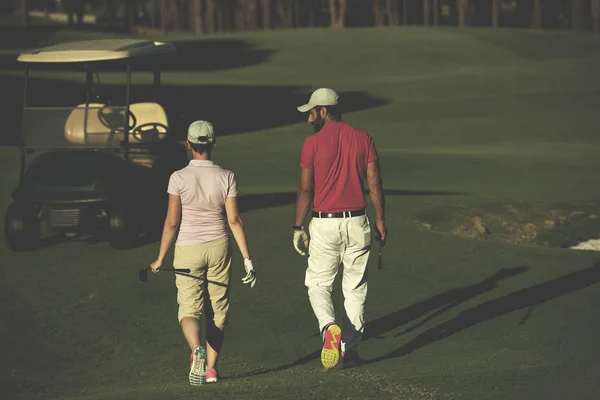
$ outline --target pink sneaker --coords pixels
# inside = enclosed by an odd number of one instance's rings
[[[205,373],[206,379],[206,383],[213,383],[218,381],[218,375],[219,375],[217,370],[213,368],[214,369],[207,369]]]

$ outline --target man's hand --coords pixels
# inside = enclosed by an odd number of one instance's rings
[[[293,242],[294,247],[297,252],[302,256],[306,256],[308,251],[309,243],[309,241],[307,233],[302,229],[303,230],[296,230],[294,231]],[[304,247],[305,251],[301,248]]]
[[[377,236],[378,238],[382,243],[385,242],[387,235],[387,231],[386,226],[384,221],[376,221]]]
[[[243,284],[250,284],[251,288],[255,286],[256,280],[256,272],[253,261],[249,258],[244,258],[244,267],[246,272],[246,276],[242,279]]]
[[[150,267],[151,267],[153,273],[155,273],[159,272],[162,266],[163,263],[164,262],[158,259],[157,260],[152,263],[151,263]]]

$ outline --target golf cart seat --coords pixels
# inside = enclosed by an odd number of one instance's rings
[[[124,140],[123,127],[123,118],[124,106],[112,106],[99,103],[90,103],[87,109],[87,127],[86,122],[86,104],[80,104],[72,110],[65,124],[65,137],[71,143],[76,144],[105,146],[111,143],[118,143]],[[165,139],[168,133],[168,120],[165,110],[160,104],[152,102],[130,104],[129,131],[129,145],[157,143]]]

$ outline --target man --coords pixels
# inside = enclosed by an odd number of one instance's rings
[[[198,279],[176,274],[177,299],[179,306],[178,317],[182,330],[191,350],[189,380],[194,387],[207,382],[216,382],[218,378],[216,366],[224,337],[224,329],[228,322],[231,251],[228,233],[225,226],[225,215],[243,258],[246,275],[241,282],[254,286],[256,281],[255,268],[249,252],[242,217],[238,214],[237,197],[237,184],[233,173],[220,167],[211,161],[211,152],[216,143],[213,125],[206,121],[195,121],[188,128],[187,145],[192,151],[193,157],[188,166],[172,174],[168,186],[169,199],[158,259],[151,264],[152,272],[160,272],[167,252],[172,243],[179,228],[174,255],[174,268],[189,268]],[[200,318],[206,310],[206,350],[201,344]]]
[[[297,108],[299,112],[308,113],[308,122],[313,126],[315,134],[306,139],[302,148],[300,168],[300,181],[297,194],[293,244],[299,254],[306,256],[309,249],[309,241],[304,226],[311,202],[313,206],[312,219],[309,226],[311,236],[309,257],[305,280],[311,305],[317,319],[323,340],[321,359],[324,368],[332,368],[339,362],[340,342],[344,367],[359,363],[358,346],[364,331],[364,306],[367,293],[367,265],[372,241],[370,223],[366,213],[367,205],[363,189],[363,180],[367,178],[370,196],[375,211],[376,227],[383,242],[387,236],[384,212],[384,197],[378,162],[378,155],[372,138],[366,133],[356,129],[342,121],[338,103],[338,94],[330,88],[321,88],[312,93],[308,103]],[[340,264],[343,264],[342,288],[345,300],[344,307],[345,311],[343,329],[336,322],[331,292]]]

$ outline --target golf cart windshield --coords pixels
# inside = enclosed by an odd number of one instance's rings
[[[74,107],[54,108],[36,107],[24,108],[21,131],[25,147],[32,148],[61,148],[86,146],[103,147],[118,147],[123,138],[126,107],[107,107],[97,104],[91,103],[87,108],[85,104]]]
[[[174,47],[170,44],[134,39],[111,39],[64,43],[23,53],[17,58],[26,65],[25,88],[25,103],[23,109],[21,129],[22,141],[25,148],[67,148],[86,147],[103,148],[120,147],[123,143],[132,144],[145,144],[158,142],[166,138],[168,131],[168,122],[166,113],[162,106],[156,102],[156,98],[138,102],[130,95],[132,66],[135,62],[154,66],[154,86],[157,87],[160,81],[159,58],[174,51]],[[85,84],[80,94],[69,106],[51,107],[36,104],[35,91],[29,93],[28,85],[30,66],[65,67],[74,67],[85,75]],[[108,65],[114,71],[120,69],[126,77],[125,84],[116,92],[101,86],[98,76],[98,69],[102,70]],[[36,82],[30,84],[35,87]]]
[[[159,104],[150,102],[131,104],[127,113],[127,107],[109,105],[98,103],[80,104],[74,107],[24,107],[21,131],[24,144],[26,148],[118,147],[125,139],[125,131],[129,132],[128,143],[135,144],[158,142],[166,138],[168,122],[165,111]]]

